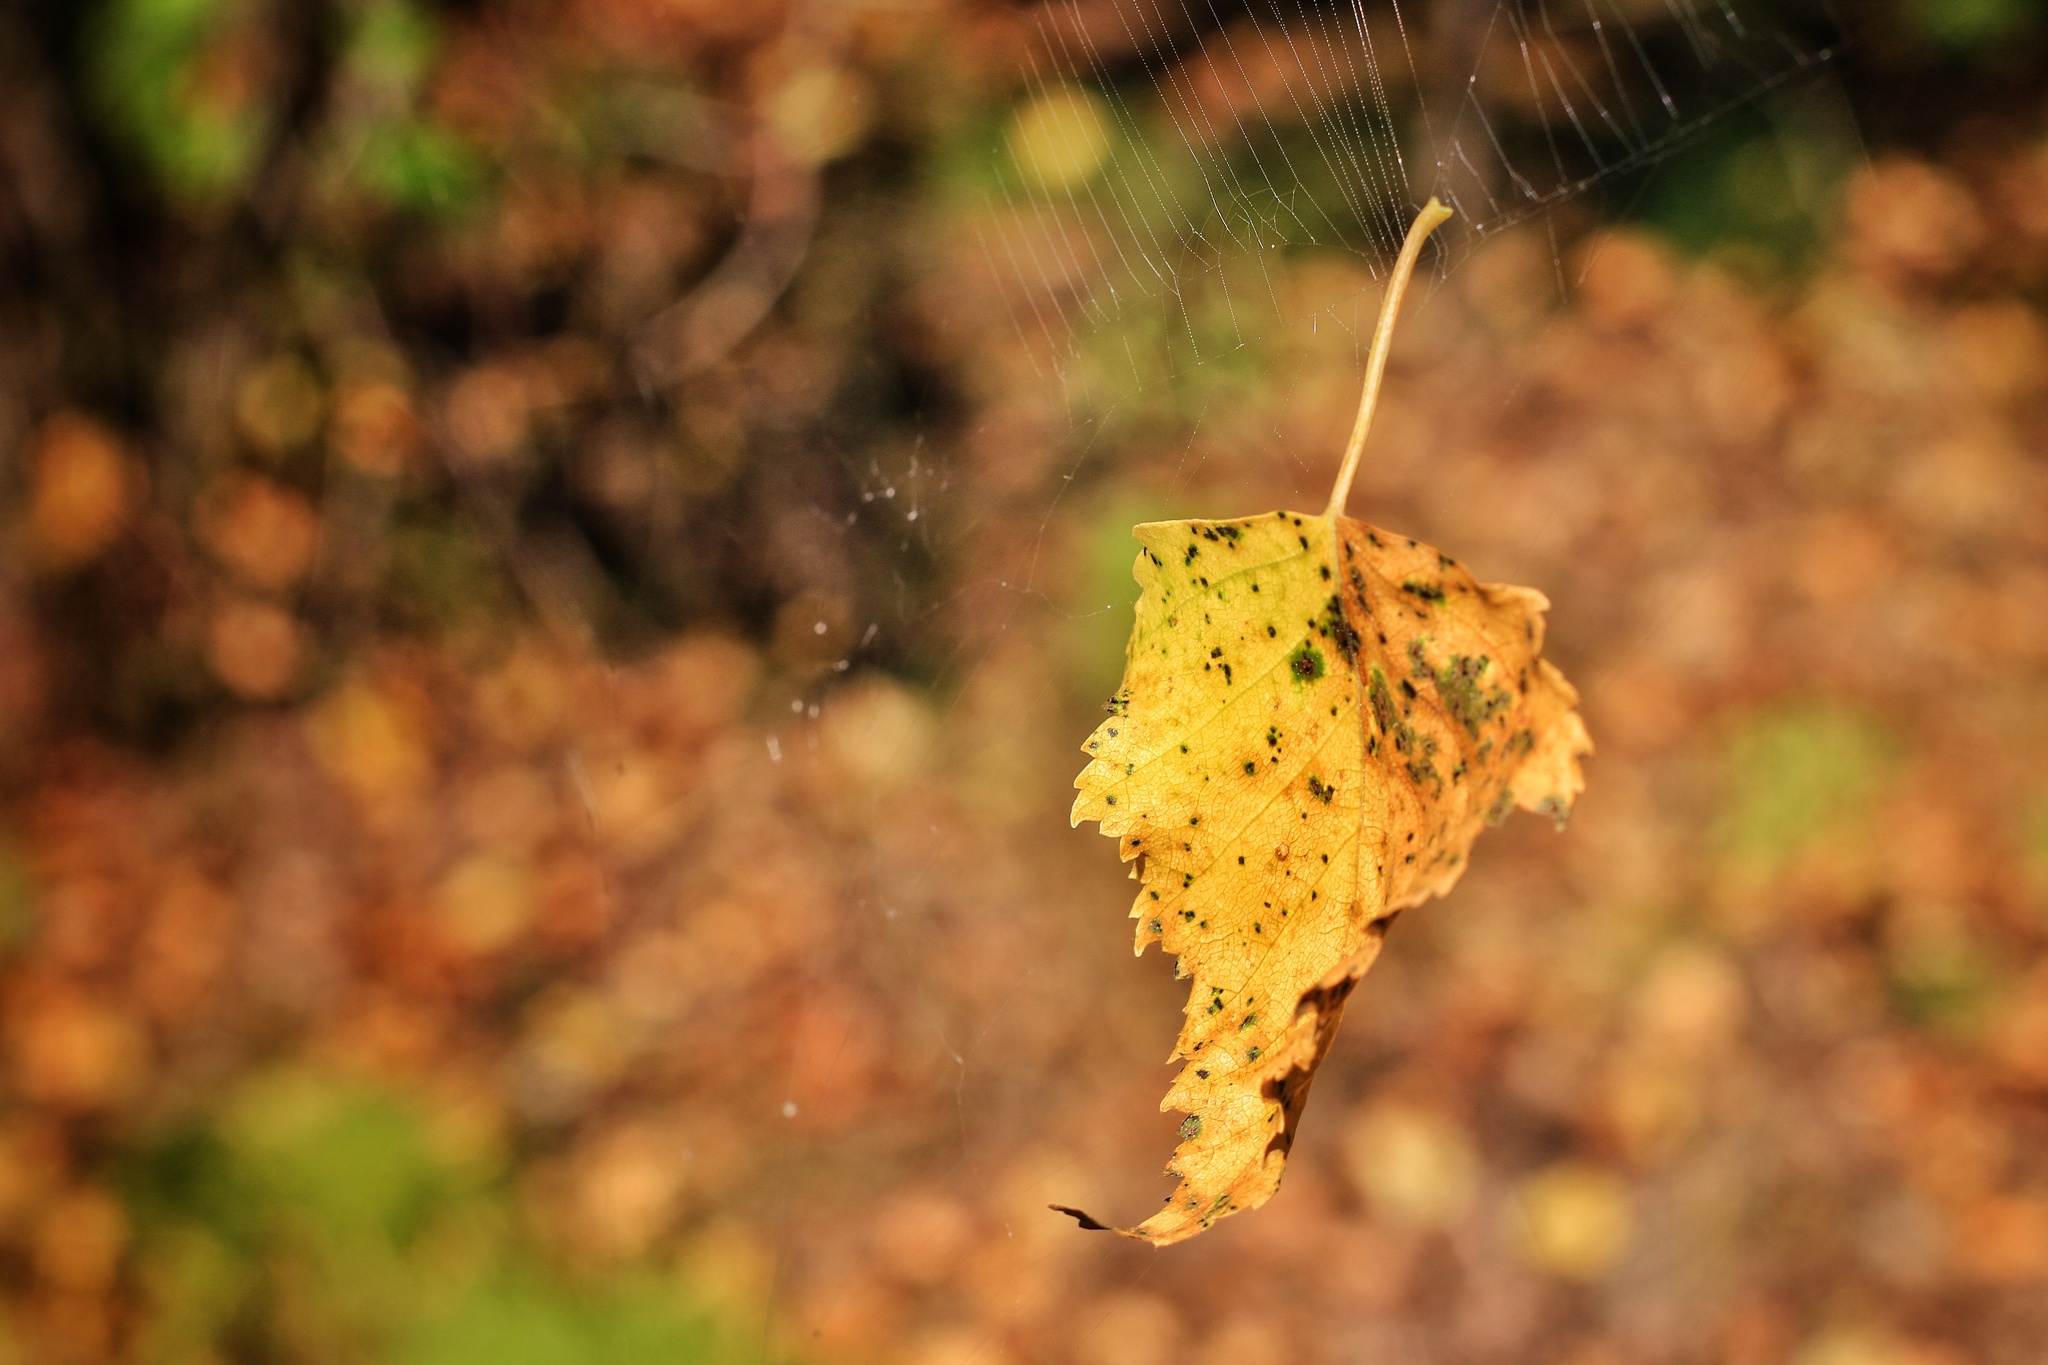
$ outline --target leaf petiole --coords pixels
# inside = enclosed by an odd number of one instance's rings
[[[1370,350],[1361,402],[1325,515],[1333,519],[1342,514],[1361,458],[1363,446],[1373,418],[1390,347],[1394,323],[1424,243],[1431,233],[1454,213],[1433,195],[1414,219],[1389,276]]]

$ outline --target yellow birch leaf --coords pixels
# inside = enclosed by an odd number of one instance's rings
[[[1315,1070],[1329,1049],[1347,996],[1374,959],[1393,916],[1453,886],[1480,829],[1518,806],[1564,819],[1583,784],[1578,761],[1592,749],[1570,684],[1541,655],[1547,599],[1531,588],[1484,584],[1439,550],[1341,515],[1384,365],[1388,331],[1424,237],[1448,214],[1433,202],[1418,219],[1388,287],[1358,423],[1329,509],[1321,515],[1281,512],[1234,520],[1161,522],[1137,526],[1139,598],[1124,680],[1088,749],[1072,819],[1094,819],[1134,867],[1138,951],[1158,941],[1193,985],[1173,1060],[1186,1059],[1161,1106],[1187,1114],[1170,1172],[1181,1180],[1161,1210],[1124,1234],[1162,1245],[1194,1236],[1222,1216],[1262,1205],[1275,1191]],[[1106,1226],[1069,1208],[1089,1228]]]

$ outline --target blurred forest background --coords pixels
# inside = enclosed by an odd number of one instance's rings
[[[1030,82],[1045,13],[996,0],[30,0],[0,12],[0,1361],[443,1365],[767,1361],[1118,1365],[1427,1362],[2026,1365],[2048,1355],[2048,79],[2048,22],[2028,0],[1873,0],[1801,34],[1834,52],[1799,89],[1713,119],[1686,148],[1447,256],[1412,301],[1353,511],[1553,598],[1551,654],[1580,686],[1599,753],[1571,829],[1519,818],[1486,839],[1453,897],[1405,917],[1352,1006],[1278,1200],[1167,1254],[1078,1231],[1048,1201],[1134,1218],[1157,1201],[1175,1120],[1154,1110],[1181,1001],[1165,963],[1131,957],[1112,846],[1065,820],[1079,749],[1122,665],[1134,520],[1320,505],[1357,396],[1357,335],[1278,331],[1165,383],[1098,381],[1077,400],[1019,315],[1057,313],[1070,283],[998,270],[986,243],[1017,175],[1083,187],[1095,164],[1056,139]],[[1132,96],[1244,9],[1190,5],[1171,44],[1139,51],[1105,0],[1056,12],[1089,31]],[[1302,309],[1376,306],[1370,259],[1302,249],[1275,286]],[[1495,7],[1410,0],[1405,44],[1423,72]],[[1646,42],[1671,42],[1664,5],[1628,4]]]

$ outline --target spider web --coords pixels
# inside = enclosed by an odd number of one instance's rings
[[[1318,251],[1353,261],[1376,280],[1394,255],[1417,206],[1434,194],[1457,212],[1437,243],[1440,268],[1489,236],[1662,164],[1736,110],[1824,70],[1835,57],[1824,15],[1740,0],[1348,0],[1052,0],[1034,12],[1036,46],[1023,74],[1021,109],[1001,150],[981,242],[993,270],[1009,284],[1013,322],[1042,364],[1085,392],[1095,361],[1119,351],[1143,388],[1148,347],[1174,366],[1202,363],[1332,309],[1337,300],[1292,298],[1281,282],[1290,261]]]

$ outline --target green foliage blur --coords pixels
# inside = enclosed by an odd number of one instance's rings
[[[220,204],[245,189],[277,113],[250,51],[247,30],[255,6],[235,0],[121,0],[106,7],[93,46],[94,80],[111,124],[133,142],[171,197],[196,206]]]
[[[205,1126],[178,1131],[131,1157],[123,1172],[154,1315],[136,1358],[165,1365],[205,1359],[226,1343],[260,1358],[312,1362],[382,1360],[397,1365],[686,1365],[734,1358],[740,1347],[691,1310],[675,1284],[628,1276],[593,1284],[565,1283],[518,1231],[503,1167],[448,1151],[417,1107],[396,1093],[302,1070],[259,1076],[242,1083]]]
[[[1746,716],[1729,749],[1727,760],[1729,791],[1720,824],[1720,842],[1732,860],[1768,874],[1826,840],[1861,837],[1885,779],[1896,762],[1897,746],[1878,723],[1836,705],[1812,703],[1777,706]]]
[[[113,0],[96,18],[90,44],[94,83],[110,128],[131,146],[171,200],[195,211],[221,211],[250,189],[286,118],[285,58],[264,33],[280,13],[254,0]],[[451,214],[474,204],[483,187],[482,164],[467,144],[418,108],[419,93],[437,48],[436,21],[416,0],[367,0],[359,5],[305,8],[298,21],[332,30],[322,35],[339,49],[331,98],[336,106],[316,149],[322,173],[342,187],[389,206],[426,214]]]

